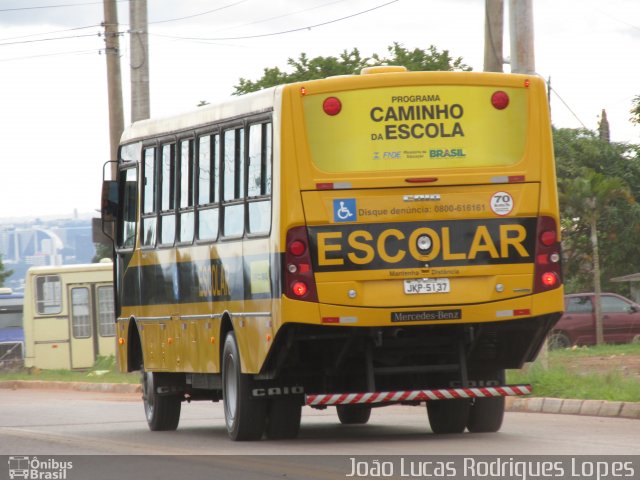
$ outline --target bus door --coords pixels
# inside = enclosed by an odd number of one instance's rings
[[[97,328],[96,314],[93,288],[91,284],[70,284],[68,287],[68,294],[70,310],[70,343],[71,369],[88,368],[93,366],[95,361],[97,349],[97,340],[96,336]]]
[[[94,302],[96,314],[97,327],[96,331],[98,332],[97,339],[97,347],[96,355],[103,357],[115,355],[115,319],[114,296],[113,284],[110,282],[100,283],[95,285],[95,302]]]

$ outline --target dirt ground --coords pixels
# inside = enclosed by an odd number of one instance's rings
[[[576,355],[575,357],[563,358],[562,363],[568,370],[577,374],[584,373],[600,373],[604,374],[615,371],[629,377],[634,378],[640,381],[640,355],[635,355],[621,354],[622,355],[586,356]]]

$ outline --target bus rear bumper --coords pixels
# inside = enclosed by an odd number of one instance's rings
[[[485,398],[529,395],[533,392],[531,385],[506,385],[478,388],[459,388],[380,392],[352,393],[305,394],[305,405],[318,408],[341,405],[360,405],[379,406],[396,403],[410,402],[410,403],[440,400]]]

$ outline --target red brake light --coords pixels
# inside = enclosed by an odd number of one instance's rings
[[[509,97],[507,93],[503,91],[497,91],[493,93],[491,98],[491,102],[494,107],[499,110],[503,110],[508,106],[509,102]]]
[[[329,97],[324,100],[323,105],[323,109],[327,115],[334,116],[341,112],[342,105],[339,99],[335,97]]]
[[[292,291],[296,296],[300,297],[304,296],[307,293],[308,289],[307,285],[304,282],[300,281],[296,281],[292,286]]]
[[[540,240],[542,244],[546,246],[550,246],[557,242],[557,235],[555,231],[551,230],[545,230],[547,231],[543,231],[540,235]]]
[[[299,240],[295,240],[289,244],[289,252],[293,255],[295,256],[299,256],[303,255],[306,251],[306,244]]]
[[[558,278],[556,274],[553,272],[545,272],[542,276],[541,280],[543,284],[547,287],[551,287],[555,286],[558,282]]]

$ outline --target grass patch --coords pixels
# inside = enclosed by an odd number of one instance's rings
[[[0,381],[20,380],[56,381],[71,382],[106,383],[115,383],[138,384],[140,380],[140,373],[118,373],[114,356],[108,357],[99,357],[94,366],[88,370],[46,370],[34,368],[28,369],[25,368],[13,371],[0,371]]]
[[[628,344],[626,345],[607,345],[596,347],[585,347],[572,349],[556,350],[549,352],[549,368],[545,369],[539,362],[527,366],[520,370],[512,370],[507,372],[508,383],[516,384],[525,383],[532,384],[534,396],[577,399],[587,399],[636,402],[640,401],[640,377],[632,375],[626,375],[614,366],[606,367],[610,363],[604,362],[605,368],[601,367],[596,370],[591,369],[586,362],[589,357],[604,357],[613,358],[635,357],[635,362],[640,356],[640,344]],[[588,366],[581,367],[582,362]]]
[[[570,372],[563,366],[553,366],[546,370],[536,363],[527,369],[508,372],[508,382],[516,384],[532,384],[534,396],[576,399],[589,399],[636,402],[640,400],[640,381],[625,376],[618,372],[580,374],[580,375]]]
[[[597,346],[588,346],[554,350],[548,353],[550,360],[555,360],[560,361],[565,358],[572,358],[578,356],[600,356],[623,355],[636,355],[640,356],[640,343],[632,343],[628,344],[616,345],[608,344]]]

